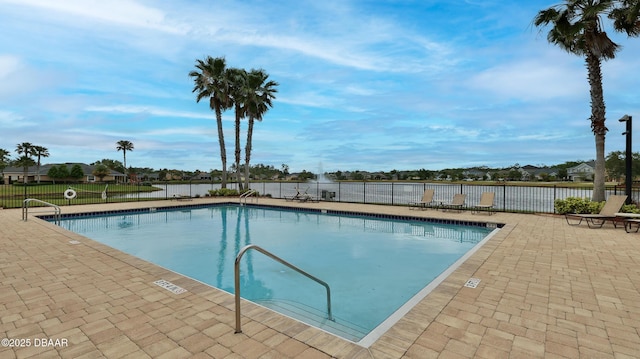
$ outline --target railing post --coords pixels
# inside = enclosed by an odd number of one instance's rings
[[[506,183],[503,183],[503,211],[506,211]]]
[[[394,182],[391,182],[391,205],[394,205]]]
[[[366,204],[366,181],[363,181],[363,199],[362,203],[365,204]]]

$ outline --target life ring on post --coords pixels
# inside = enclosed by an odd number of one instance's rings
[[[64,197],[69,200],[74,199],[77,195],[76,191],[75,191],[72,189],[67,189],[64,193]]]

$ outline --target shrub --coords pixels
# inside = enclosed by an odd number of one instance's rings
[[[599,213],[605,202],[594,202],[587,198],[567,197],[565,200],[559,199],[555,200],[554,205],[556,213],[560,214],[573,213]],[[621,208],[620,212],[625,213],[636,213],[640,214],[640,209],[634,204],[625,205]]]
[[[221,188],[222,189],[210,190],[208,191],[209,195],[214,197],[219,196],[224,196],[222,197],[231,196],[239,196],[239,194],[237,190],[233,189]]]
[[[640,214],[640,210],[637,206],[636,204],[624,204],[621,210],[622,213],[633,213]]]
[[[573,213],[577,213],[581,214],[588,213],[598,213],[604,205],[604,202],[594,202],[587,198],[568,197],[565,199],[559,199],[555,200],[554,205],[556,213],[560,214]]]

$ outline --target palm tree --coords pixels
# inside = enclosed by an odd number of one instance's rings
[[[0,177],[4,184],[4,170],[9,164],[9,157],[10,153],[9,151],[4,149],[0,149]]]
[[[630,36],[637,36],[640,30],[638,19],[638,8],[640,0],[567,0],[560,4],[539,12],[534,19],[535,26],[540,27],[553,25],[546,38],[549,42],[572,54],[585,58],[590,88],[591,104],[591,128],[595,136],[596,154],[593,197],[593,201],[605,201],[605,135],[608,130],[605,125],[605,106],[602,83],[601,64],[603,60],[613,59],[620,46],[612,41],[604,31],[602,17],[606,15],[614,21],[614,28],[618,31],[624,31]]]
[[[275,99],[276,87],[278,83],[272,80],[267,81],[269,75],[262,69],[257,70],[253,69],[247,74],[247,89],[248,89],[245,107],[248,118],[248,124],[247,137],[245,149],[245,187],[249,189],[249,176],[250,160],[252,148],[252,140],[254,120],[262,121],[264,115],[272,105],[272,100]]]
[[[233,101],[235,116],[235,159],[236,179],[240,191],[242,191],[242,183],[240,173],[241,145],[240,140],[241,119],[246,116],[246,102],[248,89],[247,86],[247,72],[242,69],[232,68],[227,71],[228,75],[227,76],[231,85],[230,91]]]
[[[27,142],[20,143],[16,147],[16,151],[19,155],[23,155],[16,161],[17,166],[23,166],[23,183],[27,184],[27,177],[28,167],[35,165],[35,161],[30,158],[35,154],[34,147],[31,143]]]
[[[40,183],[40,175],[41,157],[49,157],[49,153],[47,148],[42,146],[35,146],[33,147],[34,151],[34,155],[37,156],[36,167],[37,165],[37,183]]]
[[[134,145],[132,142],[125,140],[121,140],[117,142],[117,151],[123,151],[123,157],[125,180],[127,177],[126,153],[127,151],[131,151],[134,149]]]
[[[231,107],[229,88],[229,82],[227,78],[226,61],[223,57],[215,58],[208,56],[203,60],[196,60],[196,71],[191,71],[188,75],[194,79],[194,87],[192,92],[197,93],[196,100],[198,102],[204,98],[209,98],[209,105],[211,109],[215,111],[219,141],[221,162],[222,162],[222,180],[221,187],[226,189],[227,177],[227,161],[224,136],[222,121],[222,112]]]

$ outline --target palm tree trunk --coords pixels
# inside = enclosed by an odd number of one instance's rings
[[[243,185],[241,180],[240,167],[241,151],[240,134],[241,112],[240,105],[237,103],[235,111],[236,116],[235,121],[235,155],[236,175],[236,179],[238,186],[239,191],[243,191]]]
[[[219,103],[215,102],[214,105],[216,116],[218,134],[219,140],[221,161],[222,163],[222,179],[221,188],[227,188],[227,160],[225,144],[222,122],[222,114],[221,109]],[[215,101],[212,97],[210,101]]]
[[[125,178],[125,183],[128,183],[127,169],[126,162],[126,149],[123,149],[123,162]]]
[[[37,167],[37,171],[36,176],[37,174],[37,183],[40,184],[40,170],[41,162],[40,155],[38,155]]]
[[[254,121],[253,117],[250,116],[248,122],[247,138],[245,150],[245,186],[248,190],[249,188],[250,163],[251,152],[252,148],[252,136]]]
[[[603,92],[601,66],[601,60],[592,53],[588,53],[586,57],[586,61],[588,72],[588,78],[590,86],[591,106],[591,125],[595,138],[596,152],[593,195],[592,200],[599,202],[606,200],[605,195],[605,135],[608,130],[605,125],[605,112],[606,114]]]

